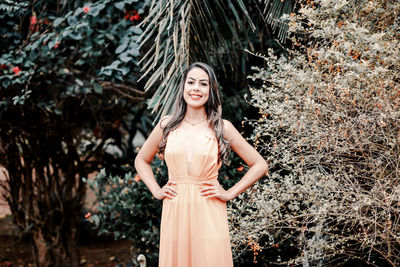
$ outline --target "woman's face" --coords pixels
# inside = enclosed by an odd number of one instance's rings
[[[208,75],[205,71],[200,68],[195,67],[188,72],[185,82],[183,95],[184,99],[188,106],[195,108],[199,108],[203,107],[206,103],[209,97],[210,88],[210,84]]]

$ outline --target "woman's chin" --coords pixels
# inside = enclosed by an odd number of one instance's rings
[[[186,103],[188,107],[196,109],[204,107],[205,103],[204,101],[196,100],[189,99]]]

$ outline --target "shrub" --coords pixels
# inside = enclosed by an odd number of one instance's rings
[[[299,14],[284,17],[291,27],[291,40],[294,48],[287,50],[284,56],[278,57],[271,52],[265,57],[266,68],[254,68],[254,74],[249,78],[262,85],[252,89],[252,104],[260,110],[260,119],[256,122],[250,122],[255,128],[253,137],[258,148],[264,152],[270,163],[270,176],[259,183],[250,194],[240,196],[234,203],[237,208],[231,210],[233,242],[238,255],[258,242],[265,251],[261,255],[265,261],[306,266],[319,264],[334,265],[355,259],[379,266],[385,265],[398,266],[400,262],[400,204],[399,200],[400,186],[400,84],[400,23],[399,18],[400,4],[396,1],[343,1],[319,0],[309,1],[300,7]],[[274,251],[278,254],[266,259],[268,252],[271,256]]]
[[[90,218],[94,225],[99,230],[99,234],[113,234],[115,239],[120,239],[127,238],[133,241],[138,252],[145,254],[148,259],[156,259],[158,255],[159,233],[159,229],[161,214],[161,202],[153,198],[152,194],[141,180],[139,176],[129,172],[122,176],[108,173],[103,168],[97,175],[94,180],[86,180],[90,188],[94,191],[97,198],[97,211]],[[156,159],[153,168],[156,178],[160,184],[164,184],[167,180],[166,168],[164,168],[162,160]]]

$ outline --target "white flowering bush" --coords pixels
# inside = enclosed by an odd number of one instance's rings
[[[293,48],[287,50],[285,55],[277,56],[271,52],[264,57],[266,68],[254,68],[254,74],[250,77],[256,85],[251,90],[251,104],[260,109],[260,120],[251,123],[254,127],[254,139],[256,147],[264,154],[270,165],[270,175],[233,202],[230,211],[232,241],[236,257],[250,249],[266,262],[308,266],[321,265],[337,265],[348,261],[356,260],[379,266],[400,266],[400,46],[400,3],[396,0],[380,1],[310,0],[304,2],[298,13],[283,18],[290,24]]]

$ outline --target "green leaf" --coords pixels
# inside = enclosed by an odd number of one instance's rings
[[[69,36],[71,39],[78,40],[82,40],[83,38],[82,34],[79,32],[73,32],[69,34]]]
[[[99,14],[105,7],[105,5],[103,4],[99,4],[95,6],[94,6],[91,8],[89,13],[90,15],[95,17],[99,15]]]
[[[117,9],[122,10],[124,9],[125,3],[123,2],[117,2],[119,3],[115,3],[114,5]]]
[[[114,35],[113,35],[109,33],[105,33],[105,37],[112,41],[115,41],[115,39]]]
[[[53,22],[54,27],[56,27],[60,25],[64,20],[64,18],[62,17],[58,18]]]
[[[83,86],[84,84],[80,79],[76,78],[75,80],[76,82],[79,86]]]
[[[90,217],[90,221],[91,219],[97,228],[98,227],[100,223],[100,219],[98,215],[93,215]]]
[[[120,69],[120,70],[123,76],[124,75],[125,76],[130,70],[130,68],[128,67],[123,67],[121,68]]]
[[[80,66],[86,63],[87,62],[81,59],[78,60],[75,62],[75,65]]]
[[[68,18],[67,16],[67,21],[70,26],[73,26],[77,24],[78,22],[77,18],[74,16],[69,16]]]
[[[119,54],[125,50],[128,45],[128,40],[125,39],[123,43],[117,47],[117,49],[115,51],[116,54]]]
[[[120,60],[126,63],[127,62],[129,62],[132,58],[128,52],[124,52],[126,53],[121,54],[119,57]]]
[[[102,86],[98,84],[94,84],[94,91],[99,94],[102,94],[103,93]]]
[[[10,84],[11,83],[9,79],[5,79],[2,83],[2,86],[5,88],[7,88]]]
[[[61,36],[65,38],[66,37],[71,33],[73,32],[73,29],[71,28],[67,28],[63,31],[62,32]]]
[[[113,69],[118,69],[119,64],[121,64],[121,61],[117,60],[116,60],[112,62],[112,64],[108,66],[108,68]]]
[[[131,28],[130,26],[130,31],[138,35],[142,34],[143,32],[141,29],[136,26],[132,26]]]

